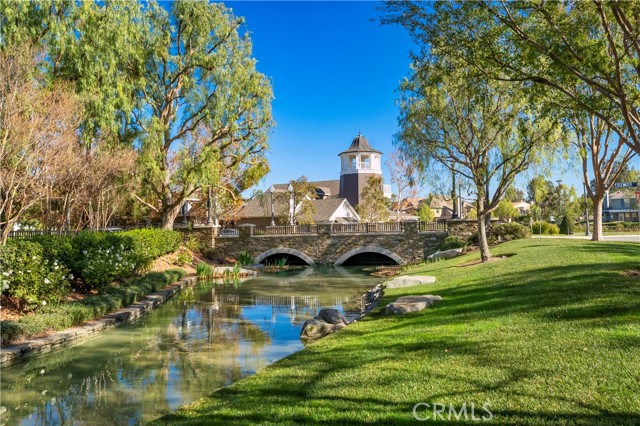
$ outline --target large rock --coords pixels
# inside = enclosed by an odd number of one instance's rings
[[[301,338],[306,339],[318,339],[323,337],[336,331],[337,327],[336,325],[328,323],[323,320],[318,315],[312,319],[305,321],[302,328],[301,334]]]
[[[431,284],[436,282],[436,278],[432,276],[399,276],[385,283],[386,288],[390,289],[395,288],[402,288],[425,284]]]
[[[417,312],[430,307],[436,302],[441,301],[442,297],[435,295],[413,295],[411,296],[406,296],[400,297],[395,301],[389,304],[385,308],[385,314],[404,314],[412,312]]]
[[[326,308],[327,309],[321,309],[318,315],[321,319],[327,323],[335,325],[339,328],[346,326],[348,322],[347,321],[343,314],[341,314],[338,310],[334,309],[330,309]]]
[[[462,254],[462,248],[455,248],[457,249],[452,249],[443,251],[439,251],[427,257],[427,260],[434,261],[440,260],[444,260],[454,258]]]

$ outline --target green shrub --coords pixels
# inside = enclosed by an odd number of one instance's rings
[[[175,282],[186,275],[186,271],[179,269],[173,269],[162,272],[154,272],[130,280],[116,287],[110,286],[101,289],[99,294],[89,296],[80,301],[63,303],[56,306],[47,305],[36,315],[23,317],[16,321],[1,321],[0,326],[1,339],[3,345],[20,338],[28,338],[47,329],[61,330],[101,316],[133,303],[146,294],[155,291]]]
[[[128,278],[149,268],[155,258],[174,251],[179,247],[181,240],[180,234],[176,231],[156,229],[138,229],[119,233],[83,232],[76,235],[71,241],[73,251],[72,272],[80,275],[88,286],[92,288],[99,288],[114,281]]]
[[[188,250],[184,250],[183,248],[178,254],[176,258],[176,264],[181,266],[184,265],[191,264],[193,260],[193,256],[191,252]]]
[[[566,213],[563,218],[561,222],[559,227],[559,231],[563,234],[568,235],[574,234],[575,230],[575,221],[574,217],[570,213]]]
[[[509,241],[517,239],[529,238],[531,236],[531,232],[529,228],[517,223],[506,223],[493,226],[491,230],[491,235],[497,239],[503,241]]]
[[[477,245],[479,241],[478,233],[477,231],[473,233],[467,238],[467,244],[470,245]]]
[[[464,241],[457,237],[453,236],[448,236],[450,237],[446,237],[439,247],[439,250],[442,251],[464,247],[466,245]]]
[[[549,223],[545,221],[541,221],[532,223],[532,233],[536,235],[558,235],[560,231],[558,226],[554,224]]]
[[[41,305],[62,300],[69,290],[68,280],[69,276],[69,270],[58,259],[45,257],[42,245],[32,241],[22,240],[11,240],[4,246],[0,246],[0,285],[4,294],[19,299],[23,304],[32,306]]]
[[[29,240],[42,245],[44,257],[51,262],[57,260],[63,264],[68,268],[71,269],[70,265],[74,255],[73,247],[71,243],[71,237],[52,234],[44,234],[29,238]]]

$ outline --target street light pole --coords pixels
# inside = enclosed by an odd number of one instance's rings
[[[274,196],[275,189],[273,185],[269,188],[271,203],[271,226],[275,226],[274,204],[273,196]]]
[[[290,198],[289,202],[290,206],[289,210],[290,216],[290,225],[294,225],[294,212],[295,208],[294,199],[293,188],[292,184],[289,184],[287,188],[290,194]]]
[[[212,213],[212,190],[210,185],[208,189],[207,210],[207,226],[213,226]]]
[[[587,197],[586,182],[583,182],[584,197],[585,207],[585,215],[586,219],[585,228],[585,236],[590,236],[589,225],[589,215],[588,210]]]

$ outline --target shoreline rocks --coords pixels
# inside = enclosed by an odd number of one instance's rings
[[[416,312],[432,307],[435,302],[439,302],[443,300],[441,296],[435,295],[412,295],[410,296],[406,296],[400,297],[385,307],[385,314],[389,315],[390,314],[395,315]]]
[[[432,276],[399,276],[394,278],[386,283],[385,287],[389,289],[398,288],[403,288],[426,284],[432,284],[436,282],[436,278]]]
[[[426,260],[431,261],[446,260],[454,258],[462,254],[463,248],[457,248],[443,251],[439,251],[434,253],[426,258]]]
[[[348,325],[359,320],[368,314],[375,308],[382,297],[384,288],[383,284],[378,284],[362,296],[362,309],[358,312],[345,312],[345,315],[341,314],[338,310],[325,308],[320,310],[317,316],[304,322],[300,336],[305,341],[312,341],[316,340],[343,328]]]

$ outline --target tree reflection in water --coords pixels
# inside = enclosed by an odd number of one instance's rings
[[[337,307],[359,293],[376,284],[380,279],[334,269],[323,271],[313,269],[302,274],[272,277],[263,276],[234,284],[202,283],[184,290],[165,305],[136,323],[109,330],[93,338],[37,358],[30,359],[2,370],[0,406],[7,408],[0,418],[1,425],[102,425],[146,423],[178,407],[235,381],[302,347],[298,337],[303,322],[316,314],[323,307]]]

